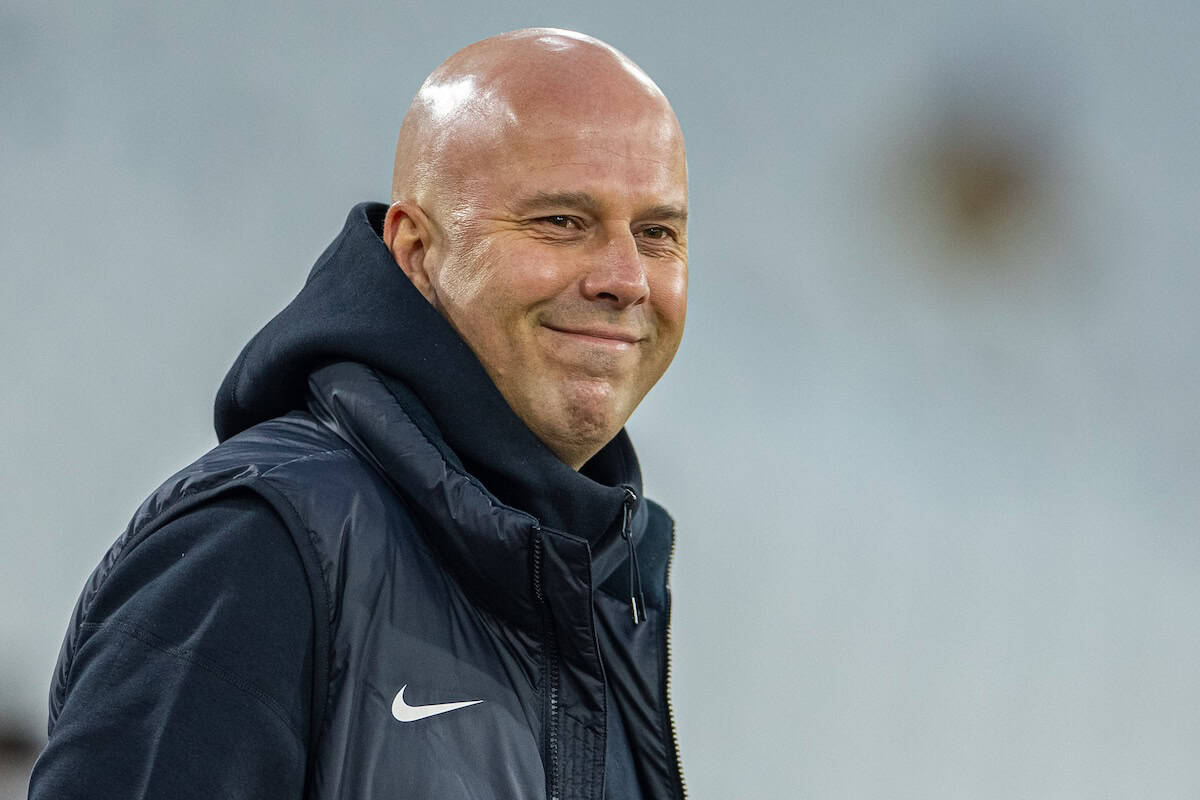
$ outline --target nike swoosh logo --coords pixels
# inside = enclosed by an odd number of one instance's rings
[[[483,702],[483,700],[475,700],[423,705],[410,705],[404,699],[404,693],[408,685],[405,684],[396,695],[392,704],[392,715],[400,722],[412,722],[474,705]]]

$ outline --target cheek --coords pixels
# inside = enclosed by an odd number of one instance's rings
[[[513,301],[532,306],[560,295],[571,284],[575,271],[568,252],[563,249],[531,242],[521,242],[497,252],[497,263],[501,266],[496,277],[505,284],[506,293]]]
[[[527,357],[523,352],[529,345],[527,314],[536,297],[529,284],[536,281],[536,270],[521,270],[521,263],[495,247],[476,246],[447,271],[442,282],[446,314],[494,377],[509,373]]]
[[[651,296],[654,300],[656,312],[664,324],[682,329],[686,315],[687,303],[688,276],[686,266],[680,266],[657,276],[651,286]]]
[[[455,259],[454,293],[464,302],[469,299],[496,306],[515,307],[530,307],[559,293],[563,287],[568,271],[559,254],[514,236],[500,235],[481,237]]]
[[[450,254],[437,274],[438,294],[444,303],[460,309],[468,309],[478,306],[480,299],[487,297],[489,284],[494,280],[495,268],[483,243],[477,242],[472,246]]]
[[[491,313],[511,328],[520,328],[522,333],[532,326],[545,308],[559,305],[564,298],[571,297],[572,275],[570,264],[565,258],[565,254],[527,243],[513,243],[507,247],[502,243],[491,248],[488,261],[490,269],[480,300],[491,307]]]

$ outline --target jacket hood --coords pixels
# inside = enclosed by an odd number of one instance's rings
[[[405,277],[380,237],[387,205],[367,202],[352,208],[343,230],[318,259],[298,296],[249,341],[222,382],[215,401],[215,430],[222,441],[258,423],[308,406],[310,376],[322,367],[337,362],[357,362],[377,372],[394,390],[391,396],[418,420],[426,420],[433,438],[445,442],[447,458],[456,459],[503,503],[530,513],[544,525],[596,541],[620,518],[628,487],[641,496],[641,475],[631,443],[623,430],[577,473],[540,441],[508,405],[467,344]]]

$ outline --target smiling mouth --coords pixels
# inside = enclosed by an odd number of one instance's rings
[[[622,348],[634,345],[641,341],[643,337],[625,331],[588,327],[572,328],[558,327],[550,325],[544,325],[550,330],[560,334],[601,345]]]

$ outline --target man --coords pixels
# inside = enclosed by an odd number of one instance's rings
[[[429,77],[413,101],[399,134],[391,206],[360,204],[313,269],[300,295],[248,343],[221,387],[215,410],[220,446],[172,478],[145,503],[87,583],[67,633],[51,690],[50,739],[32,777],[31,797],[312,798],[668,798],[684,794],[667,698],[667,569],[673,534],[666,512],[641,497],[640,469],[622,425],[671,360],[680,340],[686,307],[686,168],[680,128],[663,94],[639,68],[611,47],[578,33],[536,28],[481,41],[455,54]]]

